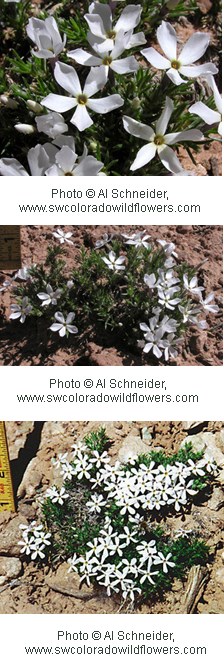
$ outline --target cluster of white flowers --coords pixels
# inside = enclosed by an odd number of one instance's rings
[[[91,449],[81,441],[71,447],[71,453],[59,454],[57,459],[51,460],[64,481],[77,480],[76,488],[81,481],[91,493],[86,504],[89,513],[100,519],[101,528],[97,536],[86,542],[86,552],[81,555],[76,553],[68,559],[69,571],[76,571],[80,577],[80,584],[85,581],[88,586],[93,580],[105,588],[108,596],[119,592],[124,599],[128,598],[133,602],[136,596],[142,593],[143,585],[156,584],[156,577],[161,570],[167,574],[175,565],[168,547],[165,553],[158,549],[155,539],[148,539],[145,528],[152,514],[162,514],[166,511],[181,512],[197,492],[193,485],[196,478],[202,478],[208,473],[214,476],[218,473],[214,460],[204,457],[195,463],[190,457],[186,463],[176,460],[173,465],[159,465],[151,460],[148,465],[139,462],[137,457],[131,456],[129,462],[124,466],[119,460],[112,464],[106,450]],[[69,497],[64,484],[59,490],[55,485],[47,490],[42,500],[50,498],[53,503],[63,505]],[[123,526],[121,531],[116,530],[116,525],[109,514],[111,503],[116,504],[117,514],[123,517]],[[176,537],[189,537],[192,532],[181,528],[176,532]],[[130,551],[135,555],[131,558],[127,558]]]
[[[196,461],[189,457],[184,462],[177,457],[173,464],[158,464],[149,457],[143,462],[139,456],[131,454],[125,465],[118,460],[113,464],[107,451],[79,440],[68,452],[58,454],[57,458],[51,459],[58,476],[62,479],[62,485],[53,485],[46,490],[40,501],[43,510],[48,501],[59,506],[74,504],[74,495],[77,494],[77,503],[85,508],[85,518],[89,520],[90,525],[95,524],[100,528],[98,533],[85,541],[85,551],[80,552],[77,543],[78,526],[74,518],[74,541],[77,546],[75,553],[68,559],[68,572],[75,571],[80,576],[80,585],[84,582],[89,586],[92,581],[105,588],[108,596],[119,593],[124,600],[128,599],[133,603],[136,596],[140,596],[151,585],[156,588],[158,574],[171,572],[175,565],[175,561],[172,555],[172,541],[164,546],[153,538],[151,521],[159,520],[164,514],[181,514],[197,491],[193,483],[199,478],[215,477],[218,469],[214,460],[205,456]],[[51,544],[51,533],[44,531],[43,525],[34,521],[27,525],[20,525],[22,538],[19,542],[21,553],[33,560],[45,559],[45,551]],[[173,535],[174,542],[179,538],[191,540],[192,530],[180,527]],[[88,492],[88,496],[80,501],[80,491]]]
[[[29,109],[37,111],[36,126],[20,123],[15,126],[18,131],[27,134],[32,134],[36,129],[46,134],[53,141],[38,145],[28,151],[27,160],[31,176],[98,176],[105,165],[89,154],[84,144],[82,156],[77,155],[73,136],[63,136],[69,130],[62,114],[70,110],[75,110],[71,117],[70,121],[81,133],[94,124],[91,113],[104,115],[124,106],[126,101],[118,94],[102,95],[111,73],[121,75],[130,74],[135,75],[141,65],[134,55],[122,57],[123,53],[147,43],[143,32],[134,32],[141,19],[142,5],[126,5],[115,23],[113,17],[113,10],[117,3],[107,4],[95,1],[90,4],[88,12],[84,17],[88,26],[87,38],[90,48],[90,52],[80,48],[67,52],[67,57],[73,60],[79,65],[91,68],[82,87],[76,69],[67,63],[58,61],[59,54],[65,51],[66,36],[61,37],[56,21],[50,14],[46,19],[30,18],[27,27],[27,35],[35,46],[32,52],[33,57],[51,61],[56,82],[66,94],[49,93],[39,104],[29,100]],[[193,103],[188,111],[199,116],[209,125],[218,125],[218,132],[221,133],[221,99],[214,78],[218,71],[216,65],[209,62],[198,65],[194,65],[204,54],[209,44],[209,35],[199,31],[190,37],[179,54],[177,52],[177,37],[174,27],[163,20],[157,31],[158,44],[166,56],[161,55],[153,46],[140,51],[149,65],[165,72],[173,84],[178,86],[190,79],[194,79],[203,75],[214,97],[217,112],[201,101]],[[192,129],[167,133],[167,129],[174,107],[173,101],[167,96],[164,108],[154,128],[125,115],[123,119],[124,129],[130,134],[147,142],[139,151],[129,170],[135,171],[149,163],[157,154],[170,174],[187,175],[171,145],[187,141],[200,142],[205,138],[200,130]],[[29,174],[17,159],[7,158],[0,159],[0,174],[7,176],[25,176]],[[39,115],[44,107],[48,110],[47,114]]]
[[[214,293],[209,293],[206,297],[204,285],[198,285],[197,274],[189,275],[184,271],[181,277],[177,264],[178,255],[175,250],[175,244],[162,239],[150,243],[150,236],[145,230],[121,235],[127,250],[117,256],[111,247],[114,238],[106,233],[97,241],[95,247],[108,271],[118,275],[129,271],[128,251],[131,247],[135,249],[137,255],[148,252],[149,258],[153,255],[156,243],[161,248],[164,257],[159,268],[150,274],[145,274],[142,278],[142,287],[146,286],[148,291],[148,306],[150,313],[148,322],[143,321],[139,323],[139,327],[143,334],[144,340],[138,339],[137,344],[145,354],[151,353],[158,359],[164,358],[166,362],[178,355],[179,348],[184,343],[183,334],[188,326],[194,325],[201,330],[207,329],[208,325],[203,315],[209,313],[215,315],[219,312],[219,308],[214,302]],[[39,313],[46,313],[54,306],[60,305],[60,301],[65,298],[66,291],[69,296],[74,284],[73,279],[65,280],[65,285],[57,287],[48,282],[43,282],[43,288],[37,292],[37,298],[40,303],[37,307]],[[74,311],[69,312],[55,311],[54,316],[54,322],[49,326],[49,330],[58,334],[61,338],[70,334],[74,335],[78,333],[78,328],[74,323],[75,315]],[[11,313],[9,318],[24,324],[26,318],[34,313],[30,298],[25,294],[20,302],[11,304]],[[65,232],[59,227],[53,234],[54,239],[61,245],[68,244],[73,246],[72,232]],[[27,289],[33,280],[29,267],[23,267],[15,274],[13,280],[27,282]],[[12,282],[4,282],[1,292],[12,286]],[[105,245],[108,250],[108,257],[101,251]],[[147,300],[147,292],[143,300]],[[148,313],[145,308],[144,315]]]
[[[19,527],[22,532],[22,539],[18,543],[21,547],[21,553],[27,556],[31,556],[31,560],[40,559],[45,559],[45,554],[46,548],[50,546],[51,542],[51,533],[45,532],[42,524],[37,524],[37,521],[33,521],[28,525],[22,524],[21,523]]]

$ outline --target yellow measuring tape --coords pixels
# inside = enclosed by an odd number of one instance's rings
[[[9,457],[5,425],[3,421],[0,421],[0,511],[15,511],[15,507],[13,490],[11,474]]]
[[[0,225],[0,270],[18,270],[21,266],[21,252],[20,229],[20,225]]]

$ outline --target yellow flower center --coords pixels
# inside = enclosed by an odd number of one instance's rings
[[[164,144],[164,136],[160,135],[156,135],[154,139],[154,144],[158,146],[160,146]]]
[[[181,63],[179,61],[173,60],[171,63],[172,68],[176,70],[179,70],[181,66]]]
[[[116,35],[116,32],[113,30],[109,30],[107,33],[107,37],[111,39],[115,39]]]
[[[87,103],[88,97],[82,94],[77,97],[78,104],[82,105],[86,105]]]
[[[106,56],[103,60],[103,62],[102,60],[103,65],[108,66],[112,63],[112,58],[108,56]]]

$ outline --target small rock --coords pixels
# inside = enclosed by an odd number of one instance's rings
[[[224,592],[224,567],[219,569],[218,569],[216,573],[216,580],[218,584]]]
[[[65,590],[69,591],[69,590],[73,593],[79,593],[82,595],[91,595],[94,590],[94,586],[91,584],[89,588],[87,584],[82,583],[80,590],[80,578],[77,573],[72,572],[68,572],[69,567],[69,563],[62,563],[55,572],[51,576],[47,576],[46,580],[46,584],[51,588],[58,587]]]
[[[221,557],[222,562],[224,565],[224,552],[222,552]]]
[[[223,507],[224,505],[224,494],[222,490],[216,487],[213,492],[211,497],[207,503],[209,508],[213,511],[217,511]]]
[[[199,428],[203,427],[206,422],[196,421],[184,421],[186,422],[182,422],[183,429],[189,431],[194,428]]]
[[[20,576],[20,575],[22,571],[22,565],[21,561],[17,558],[11,557],[1,557],[0,555],[0,584],[2,585],[13,579],[15,579]]]
[[[20,527],[19,529],[20,524],[27,524],[27,519],[19,513],[14,516],[10,514],[3,522],[0,516],[0,550],[2,556],[6,556],[21,557],[21,552],[20,554],[21,546],[17,543],[21,538],[21,532]]]
[[[152,448],[151,445],[144,443],[140,437],[132,436],[134,437],[128,436],[124,441],[124,442],[118,453],[118,459],[123,463],[127,463],[131,458],[135,458],[142,454],[146,454],[150,452]]]
[[[19,499],[27,495],[29,496],[33,496],[36,490],[40,485],[42,478],[43,473],[40,471],[41,465],[40,460],[36,457],[32,459],[27,467],[22,480],[18,488],[17,494]]]
[[[205,448],[205,443],[203,437],[204,433],[202,433],[195,435],[187,436],[183,439],[180,446],[181,448],[190,443],[196,453],[204,450]]]
[[[146,442],[151,443],[152,439],[152,435],[149,431],[147,427],[146,426],[142,428],[141,432],[142,440]]]

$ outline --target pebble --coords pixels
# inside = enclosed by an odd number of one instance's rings
[[[20,576],[20,575],[22,571],[22,565],[21,561],[17,558],[11,557],[0,556],[0,584],[1,586],[8,582],[9,581],[15,579]]]

